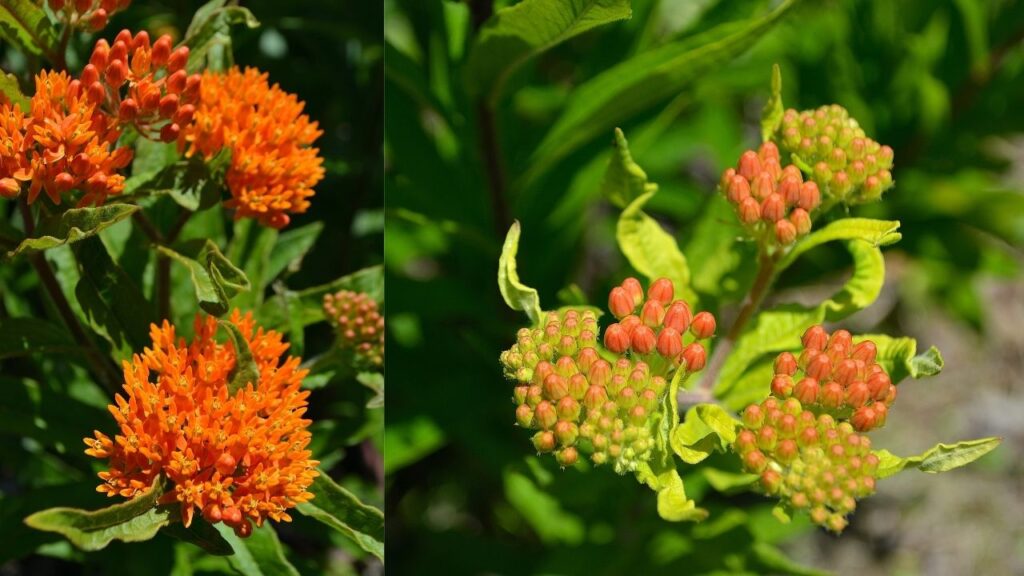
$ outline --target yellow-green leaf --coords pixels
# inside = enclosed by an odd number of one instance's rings
[[[960,442],[952,445],[940,443],[927,451],[917,456],[901,458],[892,454],[886,450],[881,450],[874,452],[880,459],[877,474],[879,478],[884,478],[895,474],[908,467],[916,468],[924,472],[933,473],[945,472],[968,464],[980,458],[993,450],[1001,443],[1002,439],[997,437],[990,437],[981,439]]]
[[[6,257],[10,259],[24,253],[41,251],[77,242],[95,235],[101,231],[131,216],[140,207],[128,204],[111,204],[99,207],[70,209],[56,215],[44,217],[35,232],[35,236],[22,240],[14,250],[7,252]]]
[[[505,240],[499,261],[498,280],[499,289],[507,305],[514,310],[524,311],[534,325],[541,323],[542,311],[537,290],[523,284],[519,279],[517,271],[516,257],[521,229],[520,225],[517,220],[511,226]]]

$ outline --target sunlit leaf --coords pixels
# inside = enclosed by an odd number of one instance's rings
[[[994,437],[959,442],[951,445],[940,443],[927,451],[917,456],[901,458],[892,454],[886,450],[880,450],[874,453],[879,457],[878,478],[884,478],[895,474],[908,467],[918,469],[924,472],[933,473],[945,472],[968,464],[980,458],[993,450],[1002,442],[1002,438]]]
[[[517,271],[516,258],[520,234],[520,225],[517,220],[512,225],[506,237],[499,260],[498,281],[499,289],[507,305],[514,310],[524,311],[534,325],[540,324],[542,313],[537,290],[524,285],[519,279]]]
[[[23,253],[37,252],[80,241],[95,235],[101,231],[129,217],[138,210],[138,206],[127,204],[111,204],[92,208],[73,208],[56,215],[44,217],[37,228],[33,237],[22,240],[15,249],[5,254],[8,259]]]
[[[333,481],[325,472],[321,471],[308,490],[314,494],[312,501],[301,504],[297,507],[298,511],[323,523],[351,539],[364,550],[383,560],[384,556],[384,517],[382,512],[378,509],[363,503],[353,494]]]

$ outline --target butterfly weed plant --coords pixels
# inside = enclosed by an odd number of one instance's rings
[[[682,476],[717,452],[735,460],[728,488],[755,491],[778,501],[773,513],[785,523],[796,513],[837,534],[844,530],[859,501],[875,493],[877,482],[909,468],[936,474],[965,465],[997,447],[1001,439],[992,437],[939,445],[917,456],[901,457],[873,444],[870,433],[900,415],[900,404],[913,402],[920,389],[907,381],[936,375],[944,363],[935,346],[919,354],[915,339],[824,328],[872,304],[885,282],[881,247],[900,241],[900,222],[847,217],[846,207],[880,201],[893,186],[894,149],[871,139],[846,110],[835,104],[804,111],[783,108],[780,71],[776,65],[772,75],[772,91],[761,118],[761,146],[743,153],[722,175],[717,189],[733,208],[732,221],[719,224],[736,229],[734,243],[753,243],[757,253],[755,278],[735,317],[720,327],[713,310],[702,310],[687,278],[698,278],[701,270],[687,270],[686,256],[643,207],[658,190],[631,156],[622,130],[614,133],[615,149],[601,188],[621,210],[615,234],[622,253],[649,284],[628,276],[608,294],[606,307],[570,306],[544,312],[538,293],[518,277],[516,262],[521,226],[517,221],[508,232],[499,262],[498,285],[507,305],[526,314],[531,326],[521,329],[499,360],[512,387],[514,422],[528,432],[537,453],[553,455],[561,467],[598,475],[602,470],[632,477],[656,493],[658,515],[669,521],[708,521],[710,513],[687,495]],[[830,241],[844,244],[853,259],[853,275],[834,296],[810,305],[762,306],[775,284],[801,254]]]
[[[57,507],[35,505],[19,530],[8,544],[24,553],[61,535],[82,551],[97,551],[114,541],[143,542],[161,533],[189,543],[179,554],[189,562],[202,554],[227,556],[232,567],[249,572],[296,574],[272,526],[302,517],[324,525],[353,548],[354,557],[383,559],[383,514],[334,481],[326,471],[341,458],[340,441],[309,418],[312,389],[347,385],[361,391],[363,407],[351,417],[373,422],[368,405],[380,407],[383,391],[382,279],[379,268],[368,268],[313,288],[293,291],[285,282],[320,236],[323,223],[288,226],[314,203],[326,170],[317,142],[324,134],[299,97],[280,88],[266,72],[232,64],[231,27],[260,25],[250,10],[219,0],[201,6],[181,38],[129,29],[110,34],[105,25],[116,12],[131,12],[130,0],[13,0],[0,5],[0,34],[31,66],[0,78],[0,185],[4,218],[0,236],[5,269],[29,263],[47,304],[35,319],[28,298],[5,298],[0,357],[26,359],[4,382],[31,392],[38,410],[40,388],[48,391],[44,400],[71,412],[76,402],[89,406],[88,415],[53,432],[54,422],[38,417],[25,433],[63,456],[84,451],[90,461],[63,464],[110,500],[105,508],[82,510],[77,497],[46,499]],[[336,343],[327,350],[305,351],[304,329],[320,322]],[[80,378],[90,390],[50,385],[46,379]],[[70,363],[55,369],[53,354],[65,355]],[[64,439],[77,434],[85,444],[65,445]]]

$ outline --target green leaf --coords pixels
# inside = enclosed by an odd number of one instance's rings
[[[216,524],[215,528],[234,551],[233,555],[228,556],[228,561],[234,569],[245,576],[299,576],[299,572],[289,563],[284,554],[283,548],[271,524],[269,522],[258,528],[254,527],[252,533],[246,538],[241,538],[235,535],[232,529],[221,523]]]
[[[801,239],[793,247],[777,265],[777,271],[783,270],[793,263],[800,255],[813,248],[828,242],[838,240],[862,240],[876,247],[890,245],[900,240],[901,235],[898,231],[900,225],[900,221],[887,221],[862,218],[844,218],[833,222]]]
[[[75,295],[89,325],[113,345],[118,360],[128,359],[135,352],[150,344],[149,325],[157,321],[155,309],[147,300],[136,283],[122,267],[115,262],[100,237],[94,237],[74,245],[73,249],[79,266],[79,279],[75,287]]]
[[[361,372],[356,375],[356,380],[361,384],[365,386],[374,392],[375,396],[368,401],[367,408],[384,408],[384,378],[383,374],[375,372]]]
[[[637,478],[657,493],[657,509],[660,517],[668,521],[701,521],[707,518],[709,511],[696,507],[695,501],[687,497],[682,479],[671,460],[667,466],[661,466],[652,459],[651,463],[642,463],[637,473]]]
[[[504,476],[505,497],[508,501],[536,533],[541,541],[548,544],[556,544],[577,545],[583,542],[585,535],[585,525],[579,517],[563,509],[562,504],[558,499],[541,489],[535,480],[522,471],[506,470]]]
[[[753,542],[751,549],[753,556],[765,571],[764,573],[781,574],[796,576],[830,576],[829,572],[818,570],[814,568],[800,565],[785,555],[783,551],[768,542]]]
[[[798,0],[788,0],[772,12],[760,18],[721,25],[701,34],[656,48],[623,61],[576,88],[573,92],[564,112],[537,148],[532,159],[531,179],[586,143],[636,115],[681,92],[693,82],[714,71],[751,48]]]
[[[384,517],[382,512],[378,509],[363,503],[350,492],[333,481],[322,469],[308,490],[315,495],[312,500],[297,506],[298,511],[323,523],[351,539],[364,550],[383,560],[384,556]]]
[[[36,236],[22,240],[14,250],[7,252],[6,258],[13,258],[23,253],[37,252],[80,241],[90,237],[130,216],[140,208],[138,206],[126,204],[111,204],[104,206],[89,208],[80,208],[70,209],[62,213],[43,218],[36,231]]]
[[[762,141],[766,142],[769,141],[781,123],[784,112],[784,108],[781,91],[782,89],[781,70],[777,63],[772,66],[771,89],[771,95],[766,103],[762,113],[761,123]]]
[[[631,17],[630,0],[524,0],[518,4],[500,9],[484,24],[471,49],[466,66],[466,75],[470,90],[474,95],[485,94],[490,105],[495,106],[510,75],[529,59],[575,36],[601,25]]]
[[[264,273],[262,285],[258,286],[261,290],[285,270],[295,271],[308,251],[312,248],[323,229],[323,222],[315,222],[298,228],[289,229],[280,234],[276,243],[271,250],[267,267]]]
[[[230,307],[230,298],[240,291],[248,291],[251,287],[249,281],[242,270],[238,268],[220,252],[219,248],[210,239],[202,240],[197,239],[184,242],[176,246],[175,250],[161,246],[157,247],[160,252],[186,266],[189,270],[200,307],[211,315],[220,316],[226,313]]]
[[[672,430],[670,441],[673,451],[686,463],[695,464],[705,460],[714,450],[725,451],[735,440],[739,423],[720,406],[713,404],[699,404],[689,409],[683,421]]]
[[[516,256],[520,234],[520,223],[516,220],[510,228],[505,240],[499,260],[498,281],[499,289],[507,305],[514,310],[524,311],[534,325],[540,324],[542,311],[537,290],[521,283],[518,276],[516,262]]]
[[[615,150],[605,172],[601,187],[601,194],[622,210],[640,196],[646,193],[654,193],[657,189],[657,184],[648,183],[646,172],[633,160],[627,141],[621,129],[616,128],[614,146]]]
[[[0,5],[0,38],[4,38],[8,41],[19,46],[24,51],[34,56],[44,56],[52,59],[56,54],[56,49],[58,41],[55,31],[43,8],[30,0],[4,0]]]
[[[236,352],[236,363],[229,377],[228,387],[229,393],[232,394],[252,383],[253,388],[258,388],[260,377],[260,373],[248,343],[237,326],[230,321],[219,321],[220,325],[226,330]]]
[[[4,96],[10,102],[20,107],[23,112],[29,112],[30,108],[30,99],[23,94],[17,79],[13,74],[7,73],[0,70],[0,95]]]
[[[680,250],[674,237],[663,229],[659,223],[641,210],[645,204],[653,195],[655,191],[649,191],[639,196],[621,212],[617,225],[616,235],[620,249],[634,269],[652,281],[664,277],[671,280],[678,294],[692,303],[695,299],[689,286],[690,274],[686,259]]]
[[[157,501],[163,493],[163,480],[158,479],[149,490],[127,501],[94,511],[62,507],[52,508],[32,514],[24,520],[27,525],[38,530],[60,533],[82,550],[92,551],[102,549],[115,539],[127,542],[137,542],[151,539],[161,527],[169,524],[171,512],[167,507],[156,508]]]
[[[222,537],[220,532],[212,525],[197,515],[192,521],[188,528],[184,527],[183,523],[174,521],[162,528],[160,532],[176,539],[196,545],[211,554],[221,556],[231,555],[234,551],[231,545]]]
[[[51,323],[45,320],[32,318],[5,318],[0,320],[0,360],[13,357],[38,353],[47,354],[63,354],[76,353],[78,349],[63,327]]]
[[[155,193],[166,192],[178,204],[188,210],[193,212],[207,209],[219,204],[224,186],[224,176],[229,165],[231,153],[229,148],[223,148],[218,154],[206,161],[198,155],[177,162],[160,171],[148,188],[152,188]]]
[[[927,451],[917,456],[902,458],[896,456],[885,450],[874,451],[879,458],[877,477],[884,478],[895,474],[908,467],[915,468],[927,473],[940,473],[964,466],[980,458],[996,448],[1001,442],[1003,438],[993,437],[966,441],[950,445],[940,443]]]
[[[745,489],[758,480],[759,476],[755,474],[739,473],[722,470],[710,467],[704,467],[700,470],[711,487],[720,492],[728,494],[739,489]]]
[[[287,329],[292,332],[302,327],[324,320],[323,307],[323,296],[345,290],[366,293],[380,305],[383,304],[384,288],[383,266],[376,265],[339,278],[329,283],[297,291],[286,290],[271,298],[260,308],[259,319],[264,327],[278,329]]]
[[[190,72],[196,72],[209,67],[215,70],[225,70],[233,61],[230,51],[231,47],[230,26],[238,24],[242,24],[251,29],[258,27],[260,23],[249,9],[240,6],[228,5],[228,0],[212,0],[197,10],[182,42],[190,48],[189,58],[187,68]]]
[[[917,343],[915,339],[907,337],[893,337],[882,334],[867,334],[856,337],[856,342],[870,339],[876,346],[876,361],[885,369],[893,383],[898,383],[908,376],[917,379],[937,374],[943,369],[944,361],[938,349],[933,346],[920,355],[916,355]]]

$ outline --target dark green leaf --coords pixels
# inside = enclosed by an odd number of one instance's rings
[[[745,22],[725,24],[693,37],[653,49],[617,64],[575,89],[564,112],[535,151],[530,177],[542,173],[574,150],[637,114],[679,93],[691,83],[747,51],[798,1],[788,0],[770,14]]]
[[[229,321],[220,321],[219,323],[227,332],[234,348],[236,353],[236,363],[230,375],[228,385],[229,393],[234,393],[250,384],[255,388],[259,386],[260,373],[248,343],[237,326]]]
[[[234,534],[233,530],[222,523],[218,523],[216,528],[234,551],[233,555],[229,556],[228,560],[232,567],[245,576],[299,576],[299,572],[288,561],[285,557],[283,548],[273,528],[270,523],[265,523],[261,528],[254,528],[251,534],[246,538],[240,538]]]
[[[351,493],[336,483],[322,470],[308,490],[314,494],[314,498],[309,502],[301,504],[297,507],[298,511],[323,523],[351,539],[364,550],[384,560],[384,517],[381,511],[360,501]]]
[[[8,101],[20,107],[23,112],[29,112],[30,103],[30,99],[24,95],[21,91],[17,78],[12,74],[7,73],[0,70],[0,96],[6,97]]]
[[[201,517],[196,515],[187,529],[181,522],[173,521],[161,529],[162,533],[182,541],[191,543],[214,555],[225,556],[233,553],[233,548],[221,535],[219,531]]]
[[[500,9],[485,23],[471,49],[465,73],[472,93],[485,95],[492,106],[496,103],[509,76],[527,60],[575,36],[601,25],[631,17],[630,0],[525,0],[514,5]]]
[[[90,237],[132,215],[140,207],[128,204],[112,204],[93,208],[79,208],[71,209],[59,214],[43,218],[36,231],[36,236],[22,240],[16,248],[5,255],[9,259],[20,254],[41,251],[76,242]]]
[[[51,57],[55,56],[58,40],[53,26],[50,22],[43,8],[29,0],[4,0],[0,5],[0,36],[10,42],[17,45],[26,52],[33,55]]]
[[[187,68],[192,73],[209,67],[215,70],[223,70],[233,61],[230,56],[231,38],[229,33],[231,25],[242,24],[251,29],[259,26],[259,22],[249,9],[228,4],[227,0],[213,0],[197,10],[182,42],[190,48],[189,59]]]
[[[284,291],[271,298],[260,308],[259,319],[266,328],[287,328],[293,333],[299,328],[323,320],[323,296],[345,290],[366,293],[379,304],[383,304],[384,288],[383,266],[372,266],[342,277],[331,282],[299,291]]]
[[[384,405],[384,378],[383,374],[372,372],[359,372],[356,377],[357,381],[373,391],[375,395],[367,404],[367,408],[382,408]]]
[[[270,253],[262,285],[258,286],[262,289],[271,282],[286,269],[292,271],[296,270],[307,252],[312,248],[323,229],[323,222],[316,222],[297,228],[290,229],[280,234]]]
[[[161,527],[169,524],[171,510],[163,507],[156,508],[157,501],[163,493],[163,482],[159,478],[150,489],[128,501],[93,511],[65,507],[51,508],[31,515],[25,519],[25,523],[34,529],[60,533],[81,549],[89,551],[102,549],[115,539],[127,542],[135,542],[147,540],[153,537]]]
[[[189,268],[199,306],[211,315],[220,316],[230,309],[230,298],[240,291],[250,290],[250,283],[243,271],[238,268],[220,252],[219,248],[210,239],[186,241],[176,246],[174,250],[162,246],[158,247],[159,251]]]
[[[0,320],[0,359],[37,353],[48,354],[62,354],[75,353],[78,349],[63,327],[55,325],[45,320],[30,318],[7,318]]]

